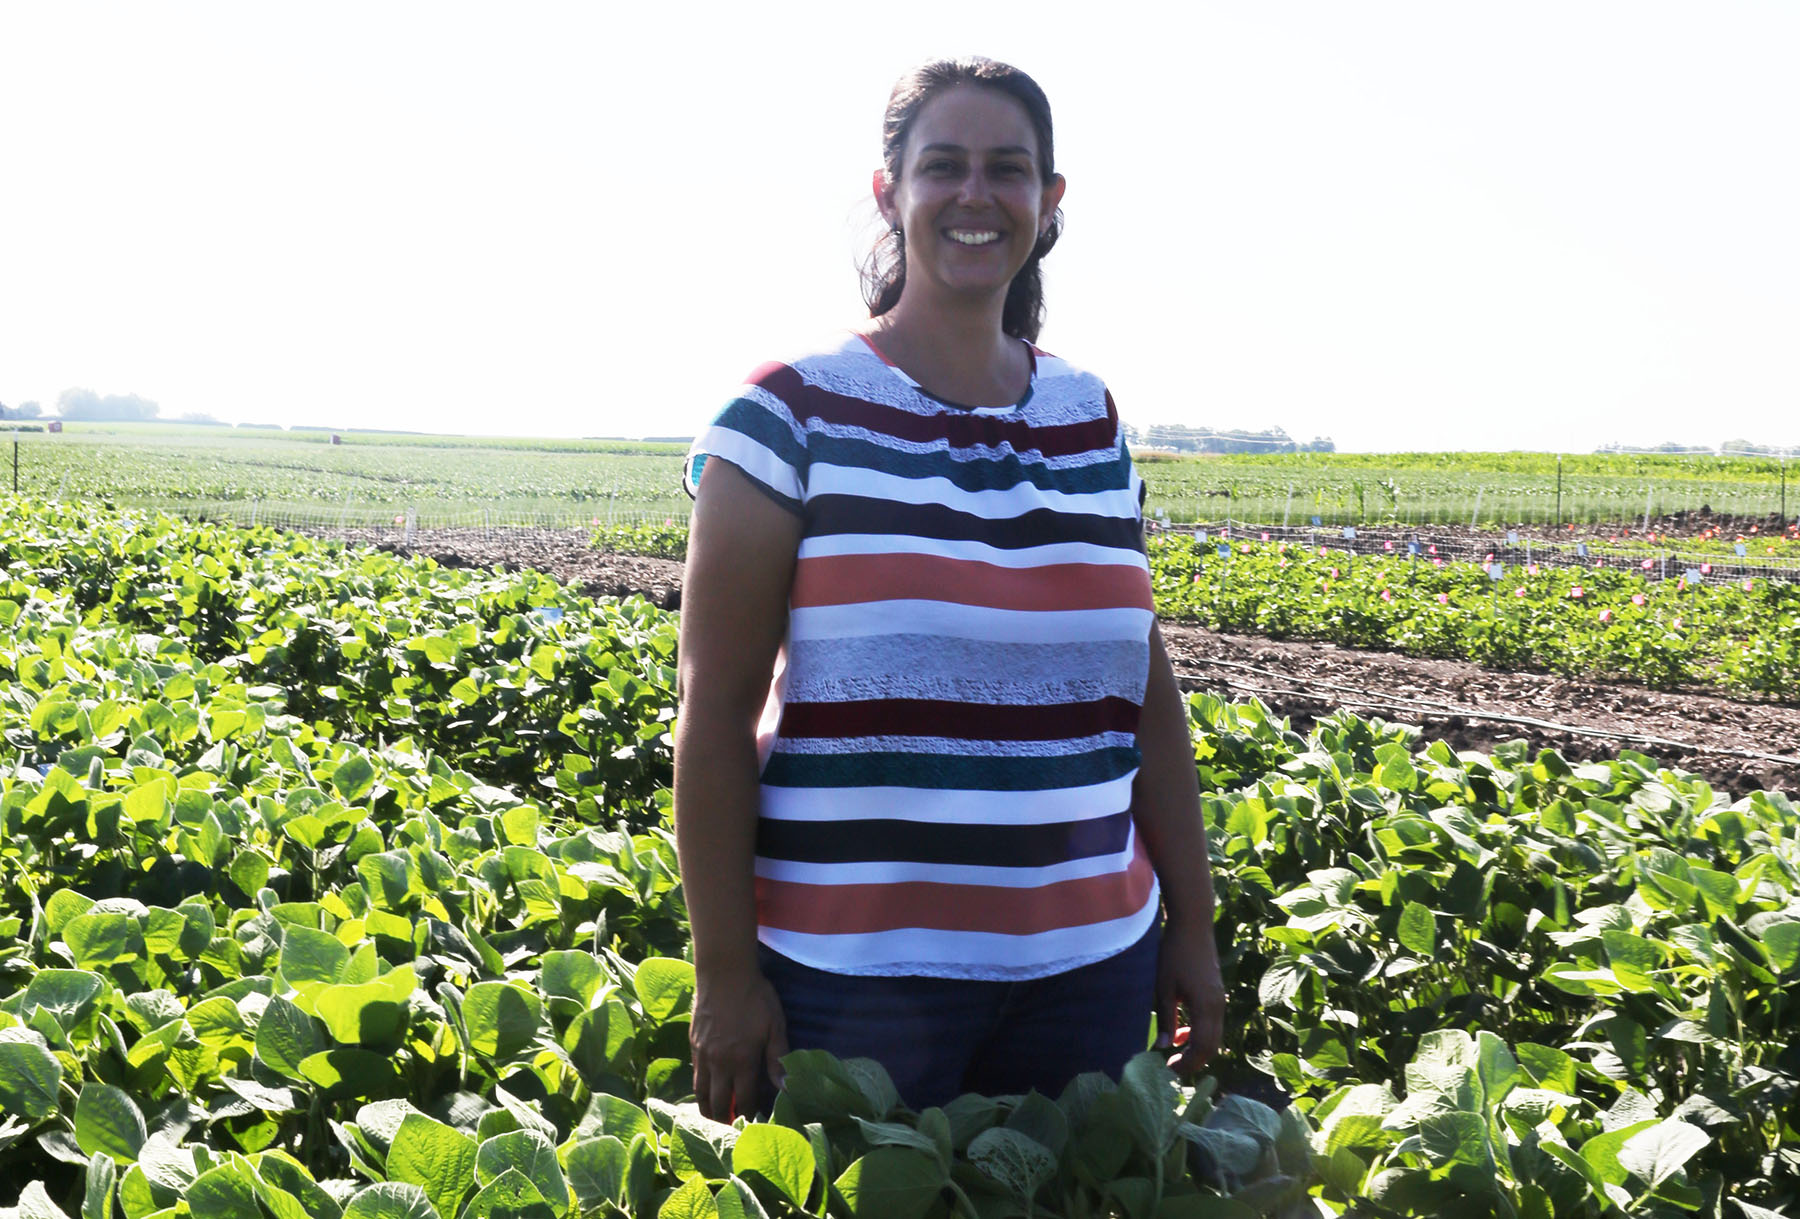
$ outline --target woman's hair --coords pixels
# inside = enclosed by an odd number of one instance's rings
[[[1025,109],[1036,135],[1042,180],[1047,186],[1054,178],[1053,132],[1050,105],[1042,89],[1029,75],[1007,64],[977,57],[927,62],[903,75],[894,87],[885,113],[883,133],[884,173],[889,184],[899,179],[905,145],[918,113],[930,99],[957,85],[973,85],[996,90],[1016,99]],[[1001,327],[1007,335],[1035,342],[1041,330],[1045,310],[1040,262],[1056,243],[1062,228],[1062,212],[1058,207],[1027,261],[1008,286]],[[880,237],[861,268],[863,295],[872,317],[883,315],[900,300],[906,282],[903,237],[896,228]]]

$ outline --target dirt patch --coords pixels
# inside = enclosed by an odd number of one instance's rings
[[[1253,694],[1301,727],[1338,707],[1416,724],[1456,748],[1488,751],[1502,741],[1523,738],[1576,760],[1611,757],[1628,748],[1705,777],[1714,787],[1736,794],[1760,788],[1800,793],[1800,709],[1703,692],[1663,692],[1623,683],[1491,670],[1467,663],[1343,649],[1335,645],[1226,635],[1179,623],[1168,623],[1163,634],[1185,686],[1241,697]],[[392,537],[363,539],[387,551],[427,554],[446,565],[540,570],[592,596],[642,595],[667,609],[679,608],[682,565],[676,561],[592,550],[585,532],[463,529],[419,532],[410,548]]]

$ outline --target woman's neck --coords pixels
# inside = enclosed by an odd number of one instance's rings
[[[909,307],[905,296],[890,311],[869,321],[862,330],[888,360],[897,365],[933,397],[968,406],[1003,406],[1019,402],[1030,383],[1031,360],[1024,344],[1001,331],[999,308],[964,311],[948,308]]]

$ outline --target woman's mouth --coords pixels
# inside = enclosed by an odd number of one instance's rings
[[[997,230],[953,228],[945,230],[946,236],[951,240],[963,245],[976,246],[988,244],[1000,240],[1000,234]]]

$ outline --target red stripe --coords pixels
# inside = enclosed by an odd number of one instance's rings
[[[1140,711],[1139,705],[1122,698],[1111,697],[1087,702],[1018,706],[921,699],[882,699],[836,702],[789,702],[783,710],[777,735],[788,738],[833,738],[883,736],[925,736],[961,739],[1024,741],[1058,740],[1114,732],[1136,734]]]
[[[1025,935],[1125,918],[1141,910],[1153,884],[1154,872],[1138,838],[1130,866],[1123,872],[1059,882],[1032,889],[922,882],[886,884],[817,885],[756,878],[758,924],[774,929],[807,934],[869,934],[905,928]]]
[[[1072,424],[1038,427],[1021,420],[947,409],[930,415],[920,415],[830,391],[809,383],[788,364],[761,365],[748,382],[762,387],[785,403],[803,426],[809,419],[861,429],[919,444],[942,440],[956,448],[1008,444],[1017,452],[1037,452],[1046,457],[1058,457],[1117,448],[1117,420],[1104,416]]]
[[[1065,611],[1125,608],[1149,610],[1154,607],[1148,570],[1136,565],[1072,563],[1013,568],[978,561],[919,554],[813,556],[797,562],[791,593],[791,606],[801,608],[892,600],[929,600],[1006,610]]]

